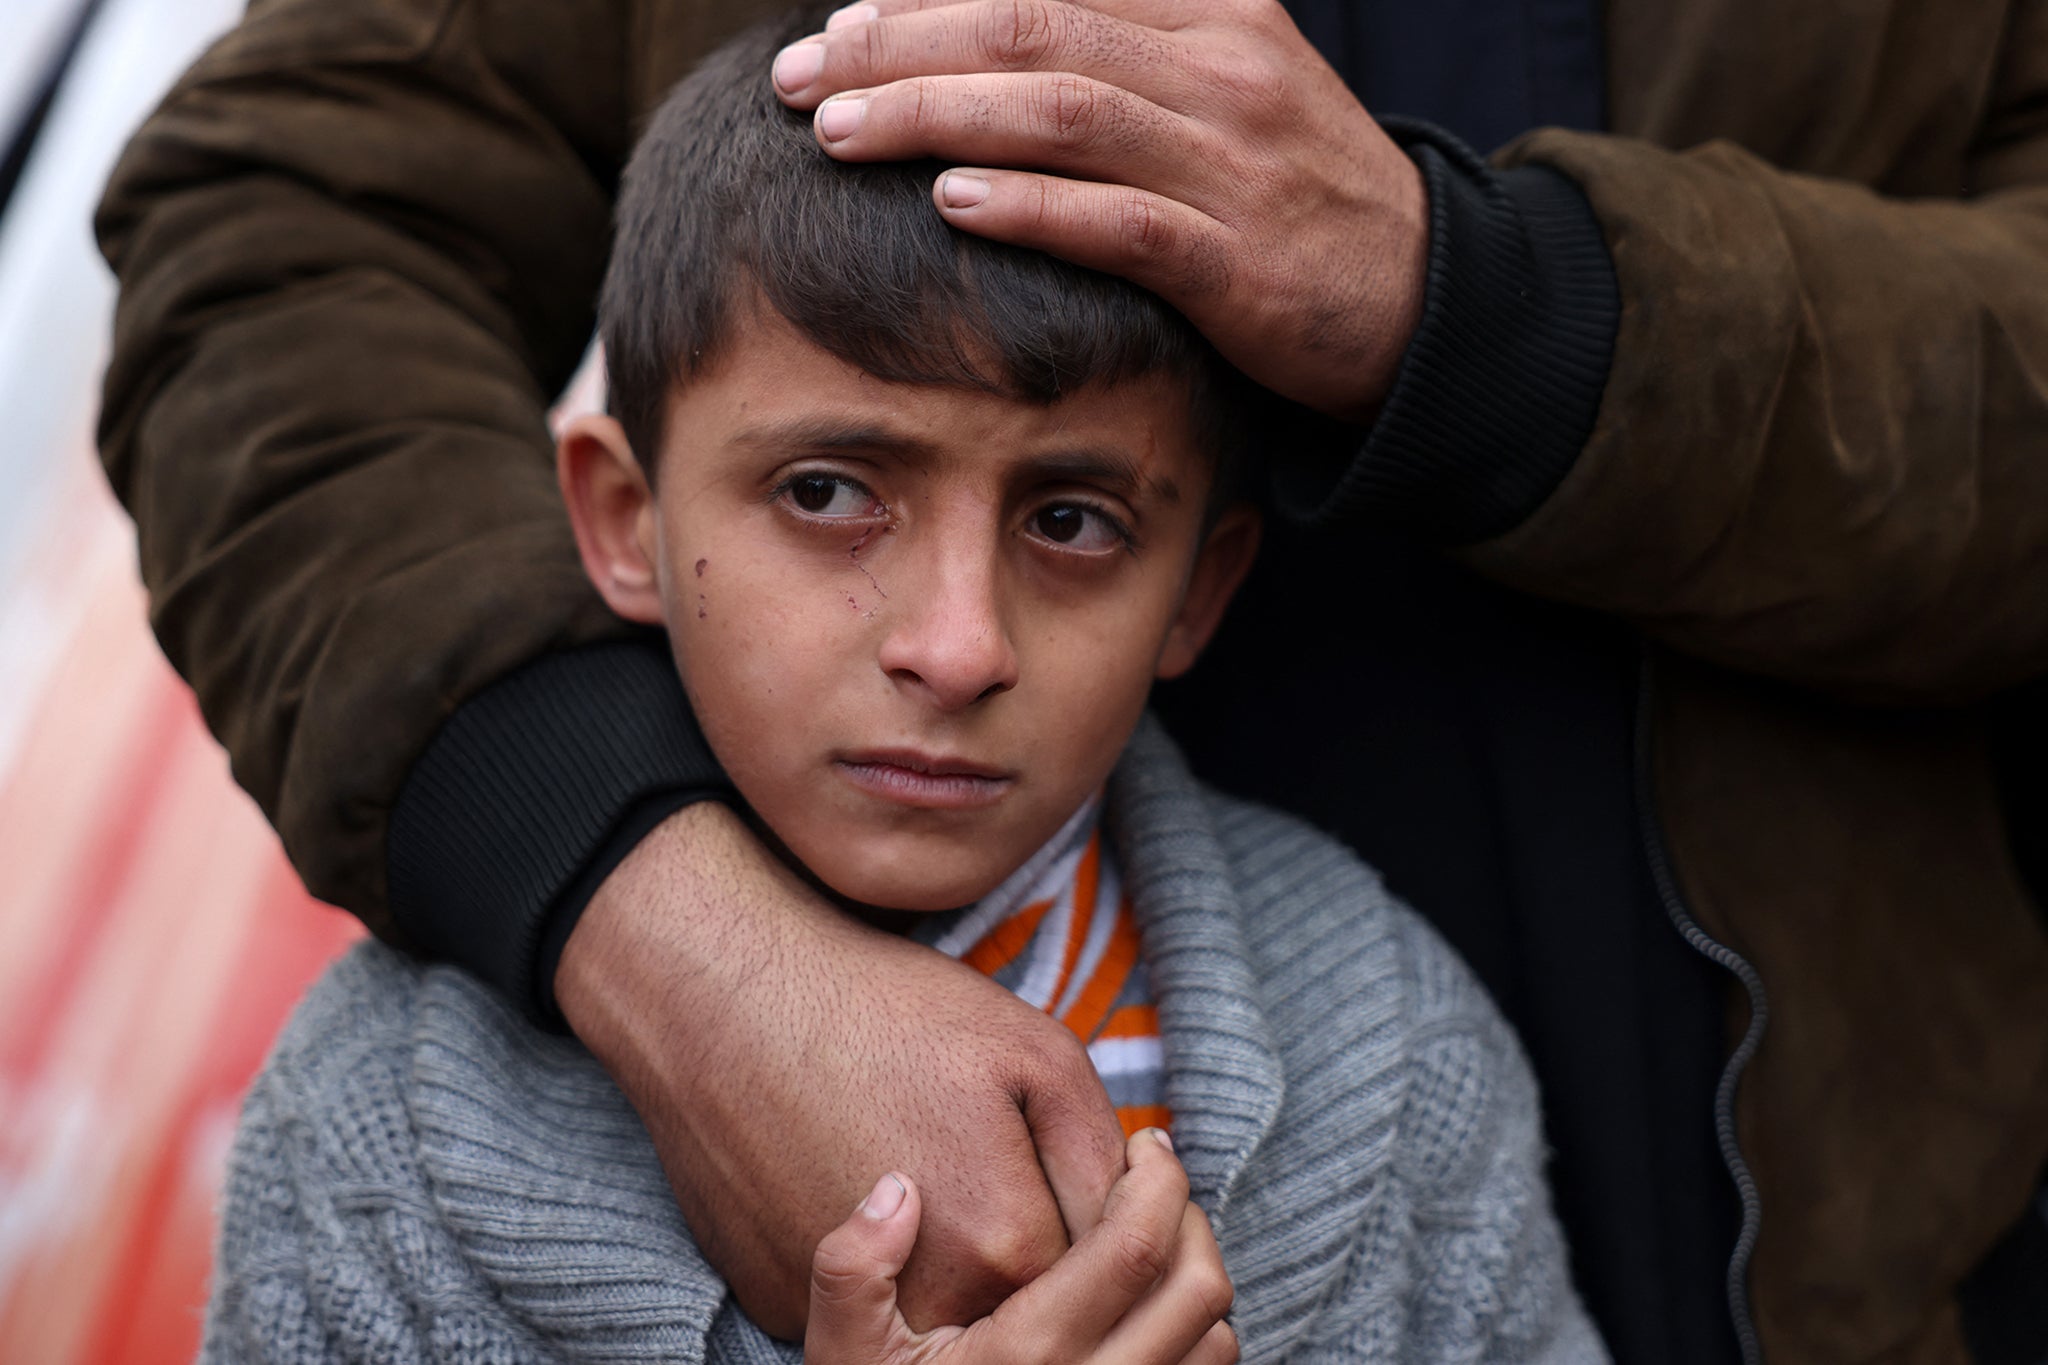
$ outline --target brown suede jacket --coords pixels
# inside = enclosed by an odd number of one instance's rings
[[[2041,0],[1609,0],[1605,29],[1611,135],[1538,131],[1496,158],[1553,167],[1581,186],[1606,235],[1623,311],[1592,438],[1557,491],[1516,529],[1462,553],[1505,585],[1625,617],[1659,643],[1654,756],[1660,810],[1691,911],[1771,983],[1771,1032],[1740,1090],[1739,1130],[1769,1212],[1754,1263],[1755,1315],[1775,1361],[1962,1360],[1952,1288],[2021,1208],[2048,1160],[2048,932],[2020,877],[1992,779],[1991,699],[2048,671],[2048,4]],[[255,0],[248,21],[212,50],[139,134],[111,185],[99,229],[123,284],[103,424],[105,467],[138,524],[156,631],[313,890],[388,934],[385,825],[410,768],[456,705],[529,659],[621,631],[585,584],[557,500],[541,413],[584,349],[607,240],[611,188],[640,115],[695,58],[758,12],[747,0],[386,0],[378,5]]]

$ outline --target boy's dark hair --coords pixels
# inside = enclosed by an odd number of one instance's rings
[[[609,377],[609,407],[651,477],[669,388],[714,363],[741,310],[758,294],[819,347],[888,381],[972,386],[1046,404],[1091,383],[1115,383],[1162,371],[1188,380],[1196,436],[1217,462],[1219,493],[1246,426],[1242,396],[1250,387],[1177,312],[1130,282],[958,231],[941,220],[929,197],[939,163],[841,164],[817,147],[809,116],[784,107],[770,89],[769,64],[781,46],[821,27],[824,8],[809,8],[749,30],[722,47],[677,86],[655,113],[624,172],[614,250],[600,301],[600,326]]]

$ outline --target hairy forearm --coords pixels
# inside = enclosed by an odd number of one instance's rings
[[[720,803],[704,801],[672,815],[642,841],[589,903],[566,942],[555,978],[556,1002],[573,1030],[629,1092],[648,1092],[652,1075],[675,1067],[706,1068],[719,1064],[702,1020],[730,1003],[736,993],[768,974],[787,983],[792,997],[802,995],[800,956],[836,944],[849,950],[861,934],[857,925],[822,902],[765,848],[734,811]]]
[[[780,862],[725,805],[702,801],[667,818],[604,881],[566,942],[554,984],[560,1009],[646,1121],[687,1223],[751,1317],[776,1336],[802,1335],[813,1248],[885,1170],[901,1170],[920,1181],[928,1198],[926,1229],[901,1285],[905,1313],[919,1326],[976,1319],[1058,1258],[1068,1231],[1091,1225],[1120,1166],[1120,1130],[1084,1049],[1064,1027],[967,967],[838,912]]]

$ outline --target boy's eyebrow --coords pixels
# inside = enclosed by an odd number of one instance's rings
[[[930,454],[934,448],[929,443],[883,426],[848,422],[827,417],[801,417],[766,423],[744,429],[730,438],[731,444],[777,449],[806,448],[885,451],[913,455]]]
[[[1118,448],[1089,447],[1048,453],[1030,458],[1013,474],[1013,481],[1018,483],[1054,480],[1094,483],[1112,488],[1128,496],[1147,491],[1168,505],[1178,505],[1181,495],[1178,485],[1169,477],[1146,475],[1133,457]]]
[[[938,452],[934,444],[885,426],[820,417],[787,419],[745,428],[729,439],[732,444],[776,449],[803,448],[891,453],[914,459],[929,458]],[[1172,506],[1182,499],[1178,484],[1170,478],[1146,474],[1130,454],[1118,448],[1090,446],[1048,452],[1028,458],[1012,471],[1010,482],[1020,484],[1053,480],[1097,483],[1129,495],[1145,492]]]

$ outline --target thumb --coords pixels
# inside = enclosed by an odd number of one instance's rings
[[[893,1173],[883,1176],[855,1212],[821,1241],[813,1257],[810,1312],[805,1338],[806,1365],[846,1365],[883,1360],[908,1341],[911,1334],[897,1307],[896,1280],[915,1244],[921,1213],[919,1195],[909,1178]]]
[[[1021,1107],[1044,1172],[1060,1210],[1070,1243],[1076,1242],[1101,1220],[1110,1189],[1125,1171],[1125,1135],[1099,1077],[1082,1052],[1080,1066],[1072,1076],[1051,1076],[1024,1090]]]

